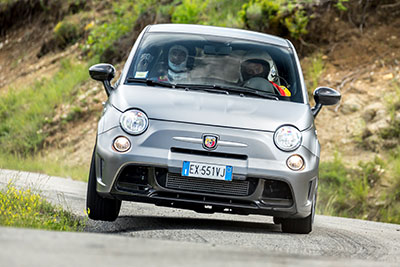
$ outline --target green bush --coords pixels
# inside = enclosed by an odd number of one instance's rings
[[[137,18],[137,14],[136,9],[141,9],[141,5],[135,6],[137,3],[129,1],[121,1],[113,4],[113,13],[104,19],[104,22],[99,25],[94,25],[91,29],[84,49],[88,54],[91,59],[94,56],[101,56],[107,48],[108,48],[123,35],[131,31]]]
[[[269,32],[280,35],[284,35],[288,32],[292,38],[298,39],[307,33],[307,26],[309,21],[309,17],[304,9],[304,5],[313,1],[292,1],[280,0],[276,1],[272,0],[250,0],[248,3],[243,5],[242,10],[238,13],[241,19],[247,28],[258,31]]]
[[[203,15],[209,1],[207,0],[206,1],[200,0],[183,0],[181,5],[177,6],[175,9],[174,13],[172,15],[172,23],[176,23],[195,24],[200,22],[201,20],[201,15]]]
[[[350,0],[338,0],[335,6],[336,6],[337,9],[343,11],[347,11],[347,7],[343,4],[345,3],[349,1]]]
[[[307,24],[308,26],[309,19],[305,11],[301,10],[296,10],[291,16],[284,18],[284,24],[290,33],[291,36],[296,39],[300,39],[301,37],[302,36],[307,34],[308,33],[307,28]]]
[[[280,5],[278,1],[266,0],[252,0],[248,3],[243,5],[242,10],[238,13],[247,28],[254,30],[261,31],[265,31],[272,28],[276,28],[279,24],[280,18]]]
[[[185,0],[183,1],[174,1],[168,6],[162,6],[158,8],[159,11],[165,9],[171,10],[171,21],[174,23],[182,23],[197,24],[217,26],[237,27],[241,27],[237,13],[241,10],[242,5],[248,2],[248,0],[209,0],[205,1],[197,0]]]
[[[53,30],[54,38],[58,47],[63,48],[64,48],[69,44],[76,42],[79,38],[81,33],[81,31],[76,24],[73,23],[68,21],[59,21]]]

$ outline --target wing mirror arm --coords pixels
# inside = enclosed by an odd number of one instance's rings
[[[314,117],[315,118],[318,114],[322,108],[323,105],[319,103],[318,103],[313,107],[312,106],[311,111]]]
[[[92,79],[102,82],[104,86],[107,96],[109,96],[114,89],[111,84],[111,80],[114,78],[115,74],[115,68],[110,64],[102,63],[91,66],[89,69],[89,73]]]
[[[110,81],[106,80],[104,80],[103,83],[103,85],[105,89],[107,96],[107,98],[110,94],[113,89],[114,91],[114,89],[111,84]]]
[[[339,102],[341,98],[341,94],[337,91],[334,89],[327,87],[317,87],[313,94],[316,105],[310,109],[314,117],[315,118],[318,114],[324,105],[335,105]]]

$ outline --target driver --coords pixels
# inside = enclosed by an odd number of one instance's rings
[[[249,83],[250,79],[257,77],[263,78],[264,79],[272,84],[276,91],[278,91],[281,96],[291,96],[291,92],[285,87],[277,84],[270,79],[275,75],[270,74],[271,68],[270,63],[266,60],[260,59],[261,55],[247,54],[247,59],[242,62],[240,68],[240,72],[243,84]],[[268,54],[268,58],[273,65],[272,60]],[[275,67],[273,66],[273,72],[275,72]]]
[[[188,70],[187,65],[189,54],[188,49],[185,47],[181,45],[174,45],[169,49],[168,56],[168,67],[167,74],[168,75],[159,77],[159,80],[164,81],[172,81],[176,82],[179,81],[186,80],[188,76]]]
[[[242,62],[240,70],[243,81],[246,81],[254,77],[259,77],[263,78],[268,79],[268,75],[270,71],[270,66],[268,62],[264,60],[258,59],[249,59]]]

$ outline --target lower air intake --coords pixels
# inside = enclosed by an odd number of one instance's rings
[[[201,178],[188,177],[184,177],[178,174],[168,173],[165,186],[168,188],[172,189],[188,191],[201,192],[215,194],[219,194],[235,196],[248,196],[249,194],[250,183],[246,180],[238,180],[226,181],[209,179]]]

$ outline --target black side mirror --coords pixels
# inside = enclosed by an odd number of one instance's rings
[[[315,118],[317,116],[323,105],[333,105],[337,104],[340,100],[341,98],[341,94],[337,91],[331,88],[327,87],[318,87],[314,92],[313,94],[316,104],[311,110]]]
[[[89,69],[89,73],[92,79],[103,82],[107,95],[108,97],[113,89],[110,82],[114,77],[115,75],[115,68],[110,64],[101,63],[91,66]]]

